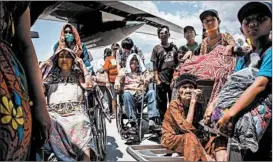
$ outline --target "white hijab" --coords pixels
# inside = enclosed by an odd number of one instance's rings
[[[133,53],[129,55],[126,62],[126,68],[125,73],[131,73],[132,71],[131,72],[130,62],[135,55],[137,59],[138,59],[139,65],[139,71],[143,72],[142,73],[146,71],[147,70],[143,62],[139,56],[138,54]]]

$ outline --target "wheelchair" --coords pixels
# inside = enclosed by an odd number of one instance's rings
[[[136,109],[137,127],[137,134],[130,134],[128,131],[130,127],[128,126],[129,124],[128,119],[125,112],[125,107],[123,103],[123,93],[124,95],[123,87],[121,87],[121,90],[116,90],[117,94],[117,102],[116,119],[116,123],[117,129],[122,138],[123,139],[127,141],[133,140],[134,142],[138,142],[140,143],[144,137],[145,134],[149,134],[156,135],[160,136],[160,132],[150,131],[149,128],[149,124],[148,111],[144,111],[147,110],[147,103],[144,102],[144,99],[145,91],[142,95],[142,99],[141,104],[137,105],[136,104],[135,111]],[[147,88],[147,90],[155,90],[156,88],[155,83],[150,83]]]
[[[103,95],[101,91],[98,86],[96,86],[92,87],[92,88],[84,90],[84,109],[90,121],[91,129],[91,139],[95,141],[94,142],[97,154],[96,155],[92,154],[90,158],[91,161],[103,161],[107,153],[107,146],[106,148],[107,142],[106,121],[105,122],[106,118],[110,123],[112,121],[108,115],[109,113],[109,109],[108,104],[104,100]],[[46,154],[44,150],[44,148],[40,149],[33,148],[31,149],[30,158],[31,160],[40,161],[58,161],[57,157],[55,156],[54,152],[50,152],[50,154]],[[78,159],[76,160],[80,160],[82,159]]]
[[[93,131],[92,132],[95,137],[95,142],[97,146],[99,156],[97,160],[104,160],[105,157],[107,153],[107,138],[106,123],[105,119],[107,119],[111,124],[111,120],[108,114],[109,114],[109,107],[107,103],[104,99],[103,95],[99,87],[95,86],[94,88],[87,89],[84,94],[85,94],[85,100],[88,102],[85,102],[85,106],[92,126]]]

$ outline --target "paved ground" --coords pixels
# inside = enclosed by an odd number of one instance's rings
[[[124,140],[122,140],[117,130],[116,125],[116,121],[112,119],[112,123],[108,123],[107,119],[106,121],[107,133],[107,139],[108,141],[107,146],[107,150],[108,152],[105,161],[137,161],[126,152],[126,147],[127,149],[128,145],[126,145]],[[141,145],[145,145],[149,144],[149,145],[153,144],[157,144],[158,143],[150,140],[145,139],[147,140],[142,141],[141,144]],[[145,136],[146,137],[150,135],[145,135]]]

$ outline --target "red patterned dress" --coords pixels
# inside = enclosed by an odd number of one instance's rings
[[[209,103],[210,102],[217,96],[227,79],[227,76],[233,73],[235,67],[236,61],[236,57],[230,53],[227,52],[225,47],[231,43],[234,40],[230,34],[221,34],[221,38],[217,44],[213,47],[209,47],[207,43],[207,38],[204,39],[201,46],[200,55],[198,56],[194,56],[183,64],[177,70],[174,74],[174,76],[179,75],[185,73],[190,73],[198,77],[198,79],[207,80],[213,80],[214,82],[212,93],[210,99]]]

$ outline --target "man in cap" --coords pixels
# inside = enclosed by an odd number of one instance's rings
[[[179,52],[184,54],[184,55],[181,61],[185,61],[186,59],[191,58],[192,55],[199,55],[199,50],[200,46],[199,45],[195,40],[196,32],[194,28],[195,27],[190,26],[186,26],[184,29],[184,37],[187,41],[187,44],[182,46],[179,48]]]

